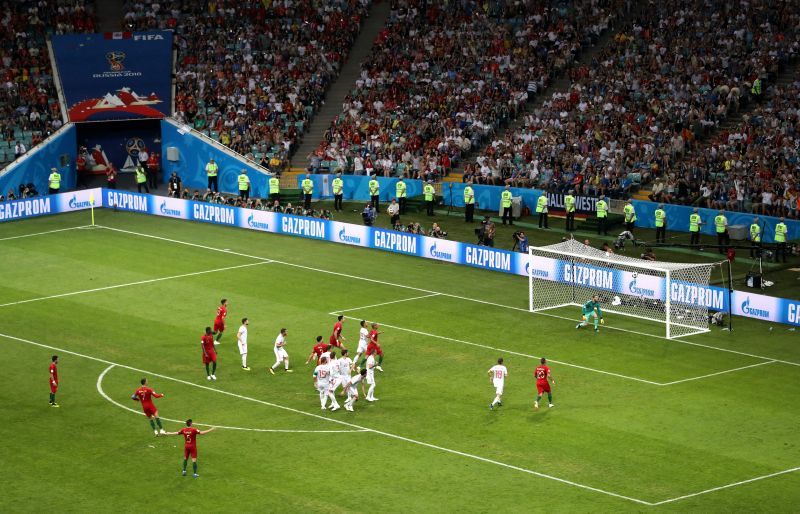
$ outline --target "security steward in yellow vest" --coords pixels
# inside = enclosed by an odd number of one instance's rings
[[[510,190],[510,186],[506,184],[505,188],[501,194],[502,218],[502,224],[505,225],[508,219],[509,224],[513,226],[512,205],[512,194]]]
[[[142,194],[142,188],[144,188],[145,192],[149,194],[149,190],[147,182],[147,176],[145,171],[141,164],[137,164],[135,168],[135,176],[137,187],[137,191]]]
[[[695,246],[700,244],[700,228],[703,223],[698,208],[694,208],[692,213],[689,218],[690,245]]]
[[[761,228],[758,217],[753,219],[749,229],[750,240],[751,242],[750,257],[753,258],[757,257],[761,255]]]
[[[407,187],[406,183],[404,181],[402,175],[396,184],[396,195],[399,206],[399,214],[404,215],[406,211]]]
[[[629,199],[623,209],[625,226],[627,231],[633,232],[637,218],[636,216],[635,209],[630,200]]]
[[[61,176],[57,169],[58,168],[51,168],[51,173],[48,179],[48,184],[49,194],[58,194],[60,190]]]
[[[430,180],[425,185],[423,189],[424,198],[426,203],[426,212],[427,216],[434,216],[435,193],[435,189]]]
[[[212,157],[207,164],[205,169],[207,176],[207,187],[213,191],[218,193],[218,166]]]
[[[310,178],[310,173],[306,173],[306,178],[302,181],[301,186],[303,195],[304,207],[305,210],[309,210],[311,207],[311,202],[313,191],[313,182]]]
[[[729,236],[727,228],[728,222],[723,210],[719,210],[719,214],[714,219],[715,229],[717,236],[717,242],[719,249],[719,253],[724,254],[726,253]]]
[[[776,225],[775,230],[774,238],[776,245],[775,262],[779,262],[779,258],[782,258],[783,263],[787,262],[786,254],[787,252],[787,238],[788,228],[784,221],[784,217],[781,217]]]
[[[344,183],[341,177],[341,172],[337,172],[336,178],[333,179],[332,185],[334,197],[334,208],[337,212],[342,210],[343,191],[343,187]]]
[[[472,182],[470,180],[467,184],[463,192],[464,197],[465,211],[465,222],[469,223],[474,221],[473,220],[475,205],[475,199],[474,190],[472,186]]]
[[[249,201],[250,187],[251,186],[249,176],[248,178],[246,169],[242,169],[242,170],[237,180],[238,183],[239,195],[244,201]]]
[[[280,201],[280,180],[276,175],[272,175],[269,181],[269,200],[274,203],[276,200]]]
[[[606,223],[608,215],[608,205],[604,198],[601,197],[596,203],[597,229],[597,235],[607,235]]]
[[[566,214],[566,231],[575,231],[575,223],[574,225],[576,206],[576,200],[573,195],[573,191],[569,191],[564,198],[564,203]]]
[[[368,184],[369,191],[371,204],[373,208],[377,212],[379,212],[379,205],[380,185],[375,175],[374,174]]]
[[[666,214],[663,204],[659,204],[657,208],[654,213],[655,220],[656,234],[656,243],[666,243],[666,227],[667,223]]]
[[[547,196],[544,191],[537,199],[536,211],[538,215],[538,227],[548,229],[548,201]]]

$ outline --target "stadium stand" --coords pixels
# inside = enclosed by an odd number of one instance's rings
[[[235,1],[203,2],[177,0],[169,2],[139,1],[126,3],[124,24],[128,30],[175,29],[178,52],[176,66],[177,83],[175,117],[261,165],[274,170],[282,169],[303,135],[305,126],[317,110],[329,85],[336,77],[368,11],[369,0],[354,1],[336,0],[321,2],[307,0],[268,3]]]
[[[46,42],[48,35],[78,32],[94,32],[95,27],[93,3],[73,0],[19,0],[4,4],[0,18],[0,57],[2,61],[2,84],[0,94],[0,168],[23,155],[62,125],[62,117],[53,78]]]
[[[572,63],[580,50],[596,41],[621,3],[614,0],[582,0],[571,3],[522,1],[513,3],[491,3],[395,0],[386,26],[374,43],[371,54],[362,65],[361,74],[317,150],[309,158],[312,171],[340,169],[358,174],[375,172],[385,176],[402,175],[415,178],[435,179],[447,174],[463,157],[516,115],[530,95],[549,83]]]
[[[642,16],[614,38],[590,64],[570,69],[572,83],[567,91],[555,93],[526,117],[523,128],[493,141],[473,165],[465,169],[465,179],[483,183],[536,187],[558,191],[575,190],[578,194],[595,195],[604,194],[616,199],[629,196],[639,184],[659,179],[670,192],[678,189],[681,175],[691,174],[690,187],[699,188],[707,173],[703,162],[687,157],[698,146],[698,142],[714,132],[722,120],[753,102],[759,102],[780,70],[798,55],[798,10],[789,2],[758,0],[738,5],[703,0],[651,2]]]

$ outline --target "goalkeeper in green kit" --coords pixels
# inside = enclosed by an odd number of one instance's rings
[[[582,310],[581,322],[577,324],[575,328],[579,329],[586,326],[589,321],[589,317],[593,317],[594,328],[595,332],[599,331],[598,324],[604,324],[603,316],[599,301],[599,295],[593,295],[592,299],[588,301],[583,305]]]

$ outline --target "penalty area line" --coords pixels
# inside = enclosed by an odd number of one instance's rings
[[[329,314],[333,315],[337,315],[340,313],[365,309],[405,302],[413,301],[431,297],[440,296],[439,292],[425,295],[407,298],[369,305],[343,309],[329,313]]]
[[[270,429],[250,428],[195,422],[194,425],[239,431],[278,433],[359,433],[368,432],[365,430],[320,430]],[[105,376],[118,365],[112,364],[99,374],[96,384],[97,391],[102,397],[114,405],[135,414],[145,416],[143,412],[117,402],[104,391],[102,384]],[[184,424],[185,420],[172,419],[167,417],[159,416],[160,420],[161,419],[179,424]]]
[[[486,463],[557,482],[577,488],[593,492],[647,506],[654,506],[651,502],[627,496],[529,469],[509,464],[503,462],[409,438],[399,435],[312,413],[262,400],[164,375],[95,357],[6,334],[0,333],[0,337],[34,346],[75,356],[117,367],[172,381],[229,396],[269,406],[289,412],[341,425],[393,439]]]

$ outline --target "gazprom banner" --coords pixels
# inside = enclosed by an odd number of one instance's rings
[[[161,118],[171,113],[172,31],[153,31],[148,32],[123,32],[100,34],[78,34],[56,35],[52,37],[52,46],[58,73],[67,105],[69,120],[75,122],[146,118]]]
[[[95,207],[102,207],[102,192],[99,188],[59,194],[29,198],[12,201],[0,202],[0,222],[13,221],[46,215],[90,209],[93,202]]]
[[[663,301],[667,294],[664,277],[647,274],[603,268],[567,260],[539,257],[532,258],[526,254],[367,226],[198,202],[104,189],[96,189],[50,196],[0,203],[0,222],[89,208],[92,195],[95,200],[95,206],[166,217],[239,227],[258,231],[317,239],[342,244],[376,249],[524,276],[531,272],[536,277],[549,280],[569,282],[584,287]],[[731,309],[735,315],[800,326],[800,301],[776,298],[744,291],[733,291],[731,298]],[[710,309],[724,311],[728,309],[728,291],[722,288],[678,281],[672,281],[669,292],[672,302],[704,306]]]

